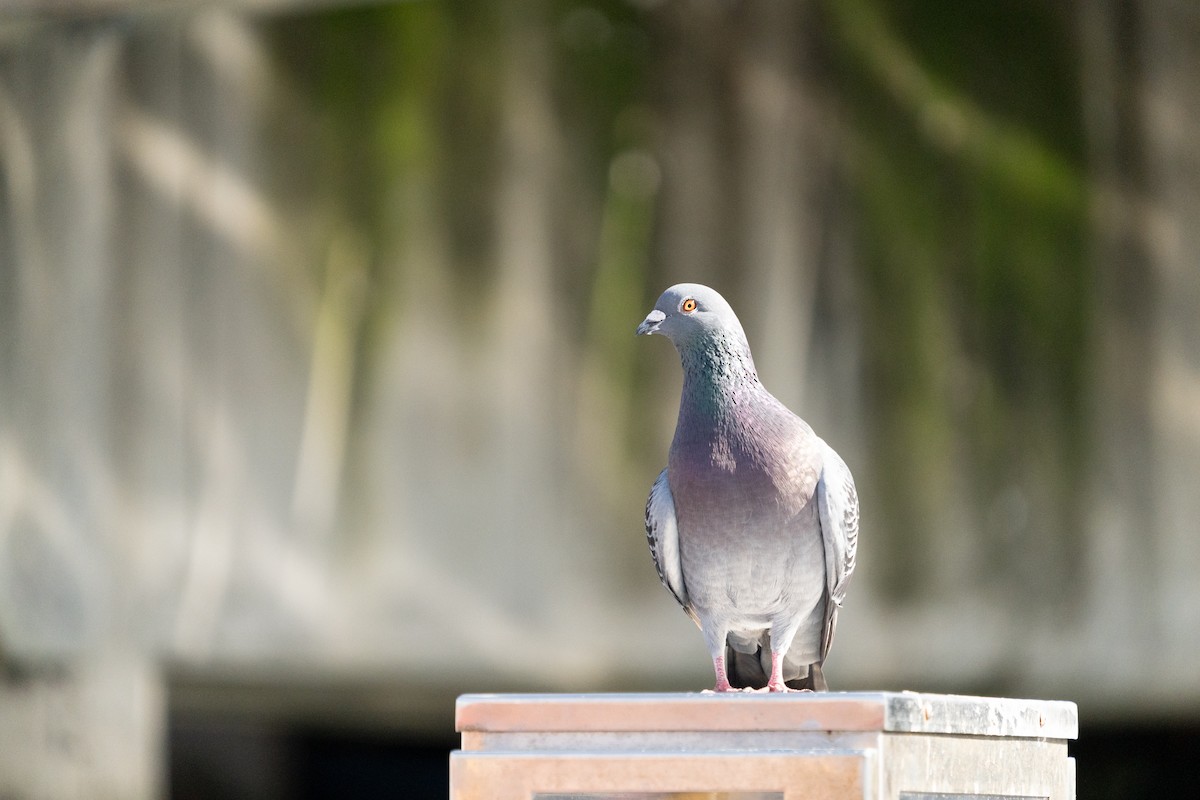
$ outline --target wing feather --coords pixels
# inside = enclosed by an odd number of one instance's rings
[[[648,543],[660,580],[685,610],[691,613],[680,561],[678,529],[674,503],[668,480],[668,470],[664,468],[652,486],[645,509],[645,526]]]
[[[859,524],[859,502],[852,475],[844,462],[832,448],[824,444],[824,464],[817,488],[817,496],[823,540],[825,550],[827,602],[822,640],[821,656],[823,660],[829,650],[836,625],[838,609],[842,606],[855,565]]]

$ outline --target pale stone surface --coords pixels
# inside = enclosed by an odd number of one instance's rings
[[[1010,737],[1074,739],[1078,732],[1078,711],[1072,702],[897,692],[835,692],[786,694],[756,693],[715,694],[706,692],[690,694],[659,694],[653,693],[464,695],[457,700],[455,728],[461,732],[484,732],[745,731],[878,731]]]
[[[886,692],[881,693],[759,694],[468,695],[458,699],[456,721],[464,745],[451,756],[452,800],[554,796],[591,797],[677,797],[686,792],[719,792],[731,798],[772,791],[783,798],[813,797],[902,800],[937,794],[966,798],[1023,797],[1074,799],[1074,762],[1067,757],[1067,740],[1078,736],[1077,708],[1070,702]]]

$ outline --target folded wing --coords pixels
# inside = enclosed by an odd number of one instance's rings
[[[645,524],[648,543],[660,580],[689,615],[694,617],[689,603],[680,560],[678,528],[674,503],[668,480],[668,470],[664,468],[652,486],[645,509]]]
[[[823,661],[829,650],[836,625],[837,613],[843,602],[855,565],[859,523],[859,502],[852,475],[844,462],[832,448],[824,444],[824,463],[821,477],[817,486],[817,498],[825,553],[827,601],[822,641],[821,656]]]

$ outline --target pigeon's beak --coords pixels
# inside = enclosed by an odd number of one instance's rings
[[[666,316],[664,312],[654,308],[647,316],[640,325],[636,328],[636,335],[643,335],[652,334],[658,331],[659,327]]]

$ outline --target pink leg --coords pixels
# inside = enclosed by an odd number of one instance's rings
[[[772,669],[770,678],[767,687],[768,691],[773,692],[787,692],[792,691],[784,682],[782,675],[783,655],[773,651],[772,654]]]
[[[716,684],[714,690],[716,692],[728,692],[735,691],[729,682],[727,677],[724,657],[722,655],[714,658],[713,664],[716,677]]]

